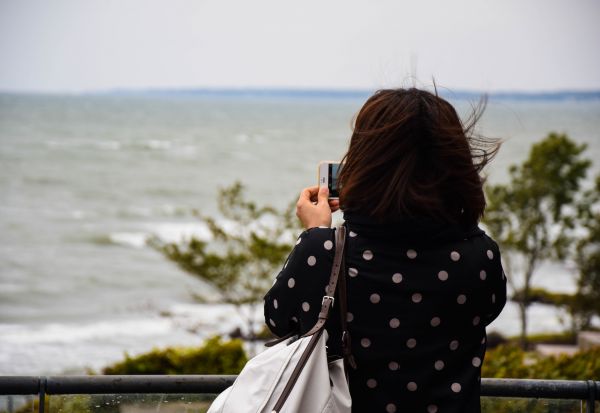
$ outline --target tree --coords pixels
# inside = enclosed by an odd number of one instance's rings
[[[291,234],[296,224],[291,207],[282,212],[268,206],[259,207],[253,202],[245,200],[243,194],[243,185],[237,181],[231,186],[220,190],[218,196],[218,205],[223,219],[219,220],[197,214],[210,230],[212,240],[210,243],[193,237],[181,243],[163,243],[155,238],[151,240],[151,244],[182,269],[213,287],[220,297],[220,302],[232,304],[245,322],[250,340],[255,339],[257,332],[254,325],[254,315],[266,292],[272,284],[276,271],[280,268],[293,246]],[[198,301],[206,301],[206,296],[196,295]]]
[[[544,140],[532,146],[528,158],[520,165],[512,165],[509,170],[510,182],[505,185],[500,184],[487,186],[486,191],[488,202],[484,223],[498,242],[504,252],[504,266],[511,286],[514,292],[513,299],[518,303],[521,323],[521,346],[527,348],[527,312],[533,301],[532,292],[532,280],[535,270],[542,261],[548,259],[562,259],[573,254],[576,226],[584,214],[585,204],[581,199],[581,186],[591,162],[580,157],[587,145],[577,145],[564,134],[550,133]]]
[[[571,310],[574,328],[581,329],[586,329],[591,327],[591,321],[594,316],[600,316],[600,211],[593,206],[600,206],[600,174],[596,179],[595,189],[587,193],[585,199],[582,210],[583,220],[588,231],[587,235],[579,241],[575,260],[579,271],[579,276],[577,282],[577,292],[573,297],[573,307]]]

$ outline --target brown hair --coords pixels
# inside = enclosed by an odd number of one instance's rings
[[[422,90],[413,88],[407,89],[379,90],[367,100],[356,117],[349,148],[343,159],[345,163],[339,175],[341,207],[346,210],[353,211],[370,216],[381,222],[397,221],[407,217],[424,216],[448,222],[474,224],[482,217],[485,206],[485,199],[482,187],[484,182],[479,173],[498,151],[499,141],[474,135],[474,126],[481,116],[485,107],[485,98],[475,107],[466,125],[462,123],[454,107],[438,95]]]

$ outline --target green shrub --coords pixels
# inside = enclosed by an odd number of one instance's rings
[[[132,357],[126,354],[125,360],[103,369],[102,373],[107,375],[128,374],[238,374],[248,359],[243,347],[243,340],[235,339],[223,342],[220,337],[216,336],[209,339],[200,347],[177,347],[162,349],[156,349],[141,355]]]
[[[482,377],[497,378],[549,379],[582,380],[597,380],[600,376],[600,348],[595,348],[577,353],[571,356],[567,355],[551,356],[545,357],[533,352],[525,352],[515,345],[499,345],[499,346],[487,352],[482,369]]]

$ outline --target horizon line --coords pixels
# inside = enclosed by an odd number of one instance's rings
[[[113,88],[93,90],[73,91],[0,90],[1,95],[35,95],[58,96],[139,95],[169,95],[173,96],[182,95],[194,96],[253,97],[290,97],[337,98],[368,97],[376,91],[384,88],[330,88],[306,87],[302,88],[286,87],[161,87],[157,88],[150,87],[146,88]],[[581,89],[531,90],[527,91],[511,90],[486,91],[474,89],[458,89],[440,88],[436,90],[439,95],[450,98],[462,99],[487,97],[491,99],[512,99],[565,100],[565,99],[586,100],[600,99],[600,89]]]

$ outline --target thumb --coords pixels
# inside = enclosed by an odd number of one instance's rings
[[[328,199],[329,191],[327,186],[323,186],[319,188],[318,199],[318,204],[322,203],[327,203],[328,201]]]

